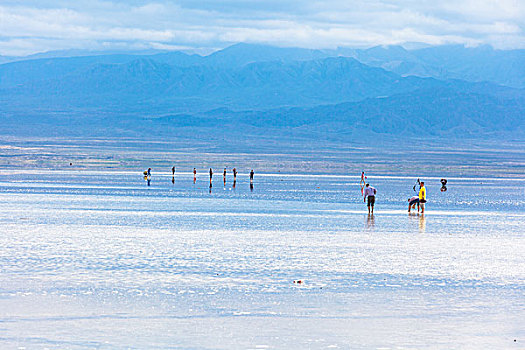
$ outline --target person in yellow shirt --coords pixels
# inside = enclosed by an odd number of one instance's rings
[[[421,212],[422,213],[424,213],[426,200],[426,191],[425,187],[424,182],[420,182],[420,188],[418,198],[419,196],[419,201]]]

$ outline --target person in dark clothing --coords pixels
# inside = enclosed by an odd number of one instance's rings
[[[151,168],[148,168],[147,173],[146,171],[146,175],[147,185],[150,186],[151,180]]]
[[[446,187],[447,181],[447,180],[443,178],[443,179],[440,180],[441,184],[442,184],[441,191],[442,192],[448,191],[447,190],[447,185]]]
[[[236,186],[236,180],[237,172],[236,168],[233,168],[232,173],[233,171],[233,188],[237,187]]]

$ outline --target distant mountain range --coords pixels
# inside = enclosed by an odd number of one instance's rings
[[[313,137],[325,133],[342,138],[367,134],[417,137],[503,137],[523,138],[525,110],[525,50],[499,51],[489,47],[467,48],[460,46],[442,46],[408,51],[401,47],[377,47],[366,50],[343,49],[333,50],[313,50],[238,44],[207,56],[192,55],[181,52],[99,54],[88,56],[73,54],[51,54],[47,57],[24,59],[3,59],[11,62],[0,64],[0,121],[5,126],[0,129],[1,134],[36,133],[46,130],[64,131],[68,128],[75,134],[116,131],[128,133],[163,132],[185,128],[206,128],[206,133],[218,128],[239,129],[240,125],[255,133],[273,132],[286,134],[292,131]]]
[[[296,48],[282,48],[260,45],[239,43],[206,56],[193,55],[178,51],[170,52],[153,50],[120,52],[116,51],[99,51],[69,50],[48,52],[21,57],[0,57],[0,64],[13,62],[42,60],[58,58],[71,58],[86,57],[93,63],[123,63],[139,58],[146,58],[176,66],[205,65],[215,67],[239,67],[250,63],[279,61],[283,62],[317,60],[330,57],[351,57],[364,64],[381,68],[405,76],[433,77],[439,79],[451,78],[475,82],[486,81],[517,88],[525,88],[525,50],[496,50],[487,45],[469,48],[459,45],[451,45],[428,47],[420,49],[408,50],[400,46],[378,46],[367,49],[357,49],[341,48],[334,50],[316,50]]]

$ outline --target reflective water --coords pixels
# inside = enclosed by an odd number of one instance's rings
[[[229,175],[225,187],[219,173],[210,190],[208,174],[200,173],[194,185],[192,173],[177,173],[172,183],[171,173],[154,173],[149,188],[139,172],[14,171],[0,180],[0,198],[4,204],[0,216],[0,348],[160,348],[221,349],[360,348],[521,349],[525,341],[525,259],[525,192],[523,179],[448,179],[447,192],[441,192],[440,178],[426,178],[428,202],[425,214],[407,213],[407,198],[413,195],[414,178],[368,177],[378,192],[374,216],[369,216],[362,200],[358,177],[326,176],[287,176],[279,174],[256,174],[252,190],[246,173],[239,173],[235,188]]]

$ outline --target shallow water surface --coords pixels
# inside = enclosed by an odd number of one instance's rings
[[[525,196],[523,179],[451,178],[446,192],[441,192],[439,178],[426,178],[428,202],[426,214],[407,213],[407,198],[413,195],[414,179],[399,177],[369,177],[369,181],[378,191],[375,214],[368,216],[357,177],[256,174],[252,190],[246,174],[240,174],[234,189],[230,173],[224,186],[221,173],[214,176],[213,188],[203,173],[194,184],[190,173],[154,174],[149,188],[139,172],[51,171],[14,171],[0,180],[0,198],[5,205],[0,213],[0,347],[37,349],[124,348],[230,349],[351,348],[522,349],[525,343],[525,260]]]

